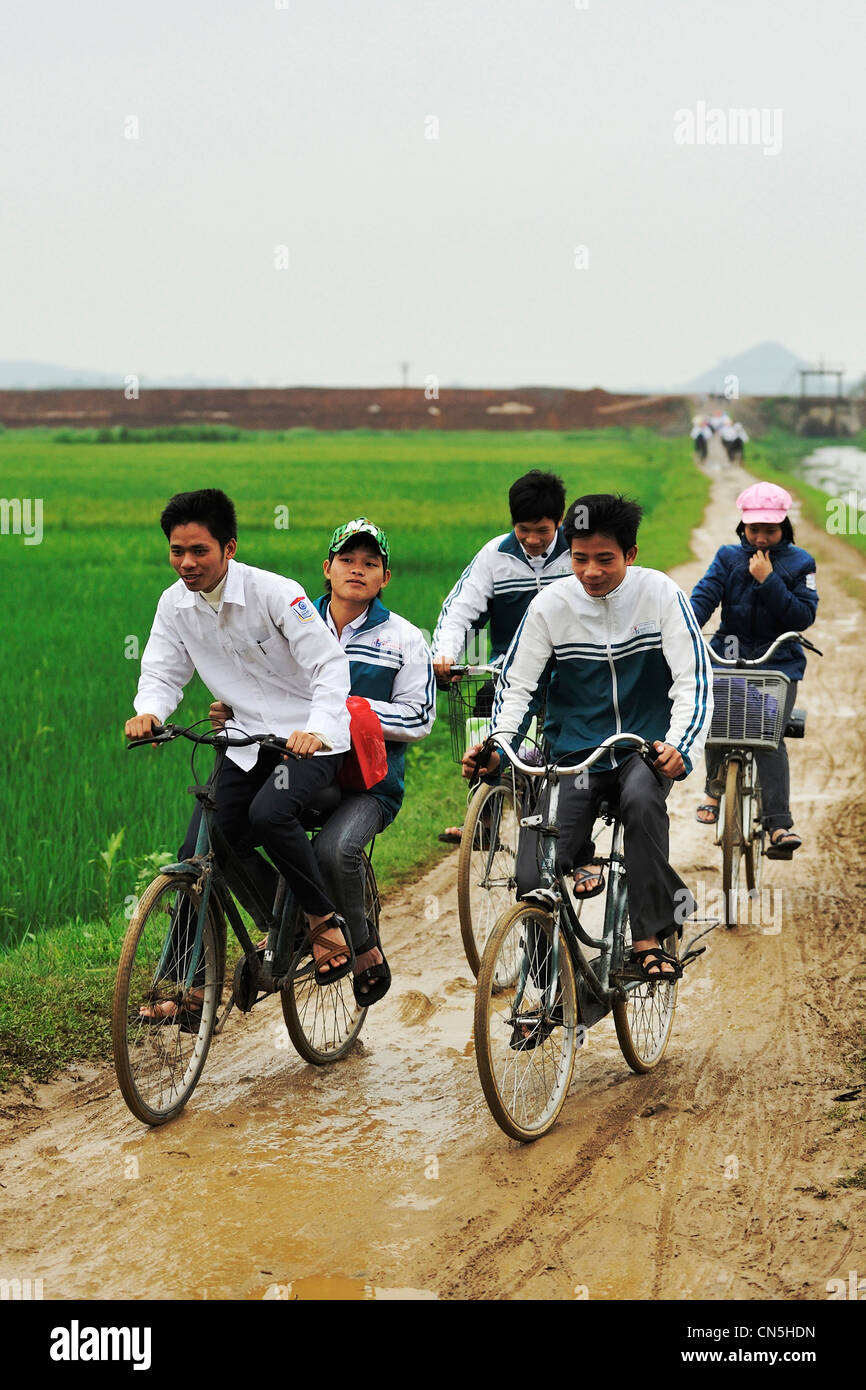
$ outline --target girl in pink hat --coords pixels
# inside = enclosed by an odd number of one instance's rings
[[[818,602],[815,561],[808,552],[794,544],[794,534],[788,514],[793,499],[785,489],[768,482],[758,482],[741,493],[736,504],[743,515],[737,528],[739,544],[722,546],[691,594],[691,603],[701,628],[721,604],[721,622],[709,645],[721,656],[737,655],[748,660],[758,658],[784,631],[802,631],[813,623]],[[803,841],[794,833],[789,804],[789,764],[784,739],[776,750],[756,750],[755,755],[762,788],[764,820],[770,839],[767,857],[788,860]],[[789,676],[783,726],[787,725],[806,663],[801,644],[791,641],[778,648],[772,659],[772,668]],[[716,779],[721,756],[716,748],[706,749],[707,776],[705,801],[695,813],[700,823],[715,824],[722,789]]]

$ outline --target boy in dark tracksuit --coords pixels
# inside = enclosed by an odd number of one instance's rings
[[[682,967],[660,946],[693,910],[693,899],[668,861],[668,822],[665,800],[673,781],[686,777],[702,749],[713,710],[708,658],[687,598],[672,580],[658,571],[633,567],[641,508],[623,498],[605,494],[580,497],[569,510],[563,530],[569,544],[573,575],[552,586],[531,603],[505,659],[493,712],[493,731],[514,744],[528,708],[541,684],[549,681],[545,725],[552,758],[567,766],[582,762],[606,737],[624,732],[642,735],[654,749],[660,780],[633,750],[613,748],[577,786],[574,778],[563,777],[559,799],[560,864],[564,872],[581,863],[601,798],[617,792],[623,824],[629,907],[635,965],[646,980],[678,977]],[[518,864],[518,890],[525,898],[532,890]],[[464,770],[470,770],[481,745],[467,751]],[[495,752],[482,772],[496,772],[500,759]]]

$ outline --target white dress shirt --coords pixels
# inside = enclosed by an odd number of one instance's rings
[[[225,727],[248,733],[273,733],[285,738],[296,729],[320,734],[335,754],[349,749],[349,719],[345,701],[350,692],[350,662],[298,583],[277,574],[230,560],[223,591],[217,610],[179,579],[160,598],[149,639],[143,654],[141,674],[134,706],[137,713],[150,712],[163,723],[180,703],[184,688],[196,670],[214,697],[232,706],[234,714]],[[257,745],[229,750],[228,756],[241,768],[253,768],[259,754]]]
[[[369,613],[369,604],[359,616],[344,625],[342,633],[338,633],[331,611],[329,602],[325,615],[326,625],[340,643],[341,648],[345,649],[356,633],[366,621]]]

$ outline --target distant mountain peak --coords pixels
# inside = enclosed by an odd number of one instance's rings
[[[775,341],[765,341],[734,355],[724,358],[713,367],[685,384],[680,390],[693,394],[706,392],[723,393],[728,378],[736,377],[739,395],[778,395],[798,393],[800,383],[798,368],[814,365]]]

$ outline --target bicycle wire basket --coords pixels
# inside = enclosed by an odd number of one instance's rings
[[[495,689],[495,678],[488,674],[464,674],[460,680],[450,685],[447,694],[452,756],[456,763],[461,763],[467,748],[484,741],[489,734]]]
[[[499,674],[467,674],[448,688],[448,710],[453,760],[459,764],[468,748],[483,742],[490,733],[493,703]],[[533,715],[522,738],[518,754],[525,762],[537,764],[545,760],[543,733],[545,703],[537,697],[532,706]]]
[[[782,735],[784,710],[789,679],[781,672],[756,673],[737,670],[723,673],[715,670],[713,680],[714,710],[707,746],[732,745],[776,750]]]

